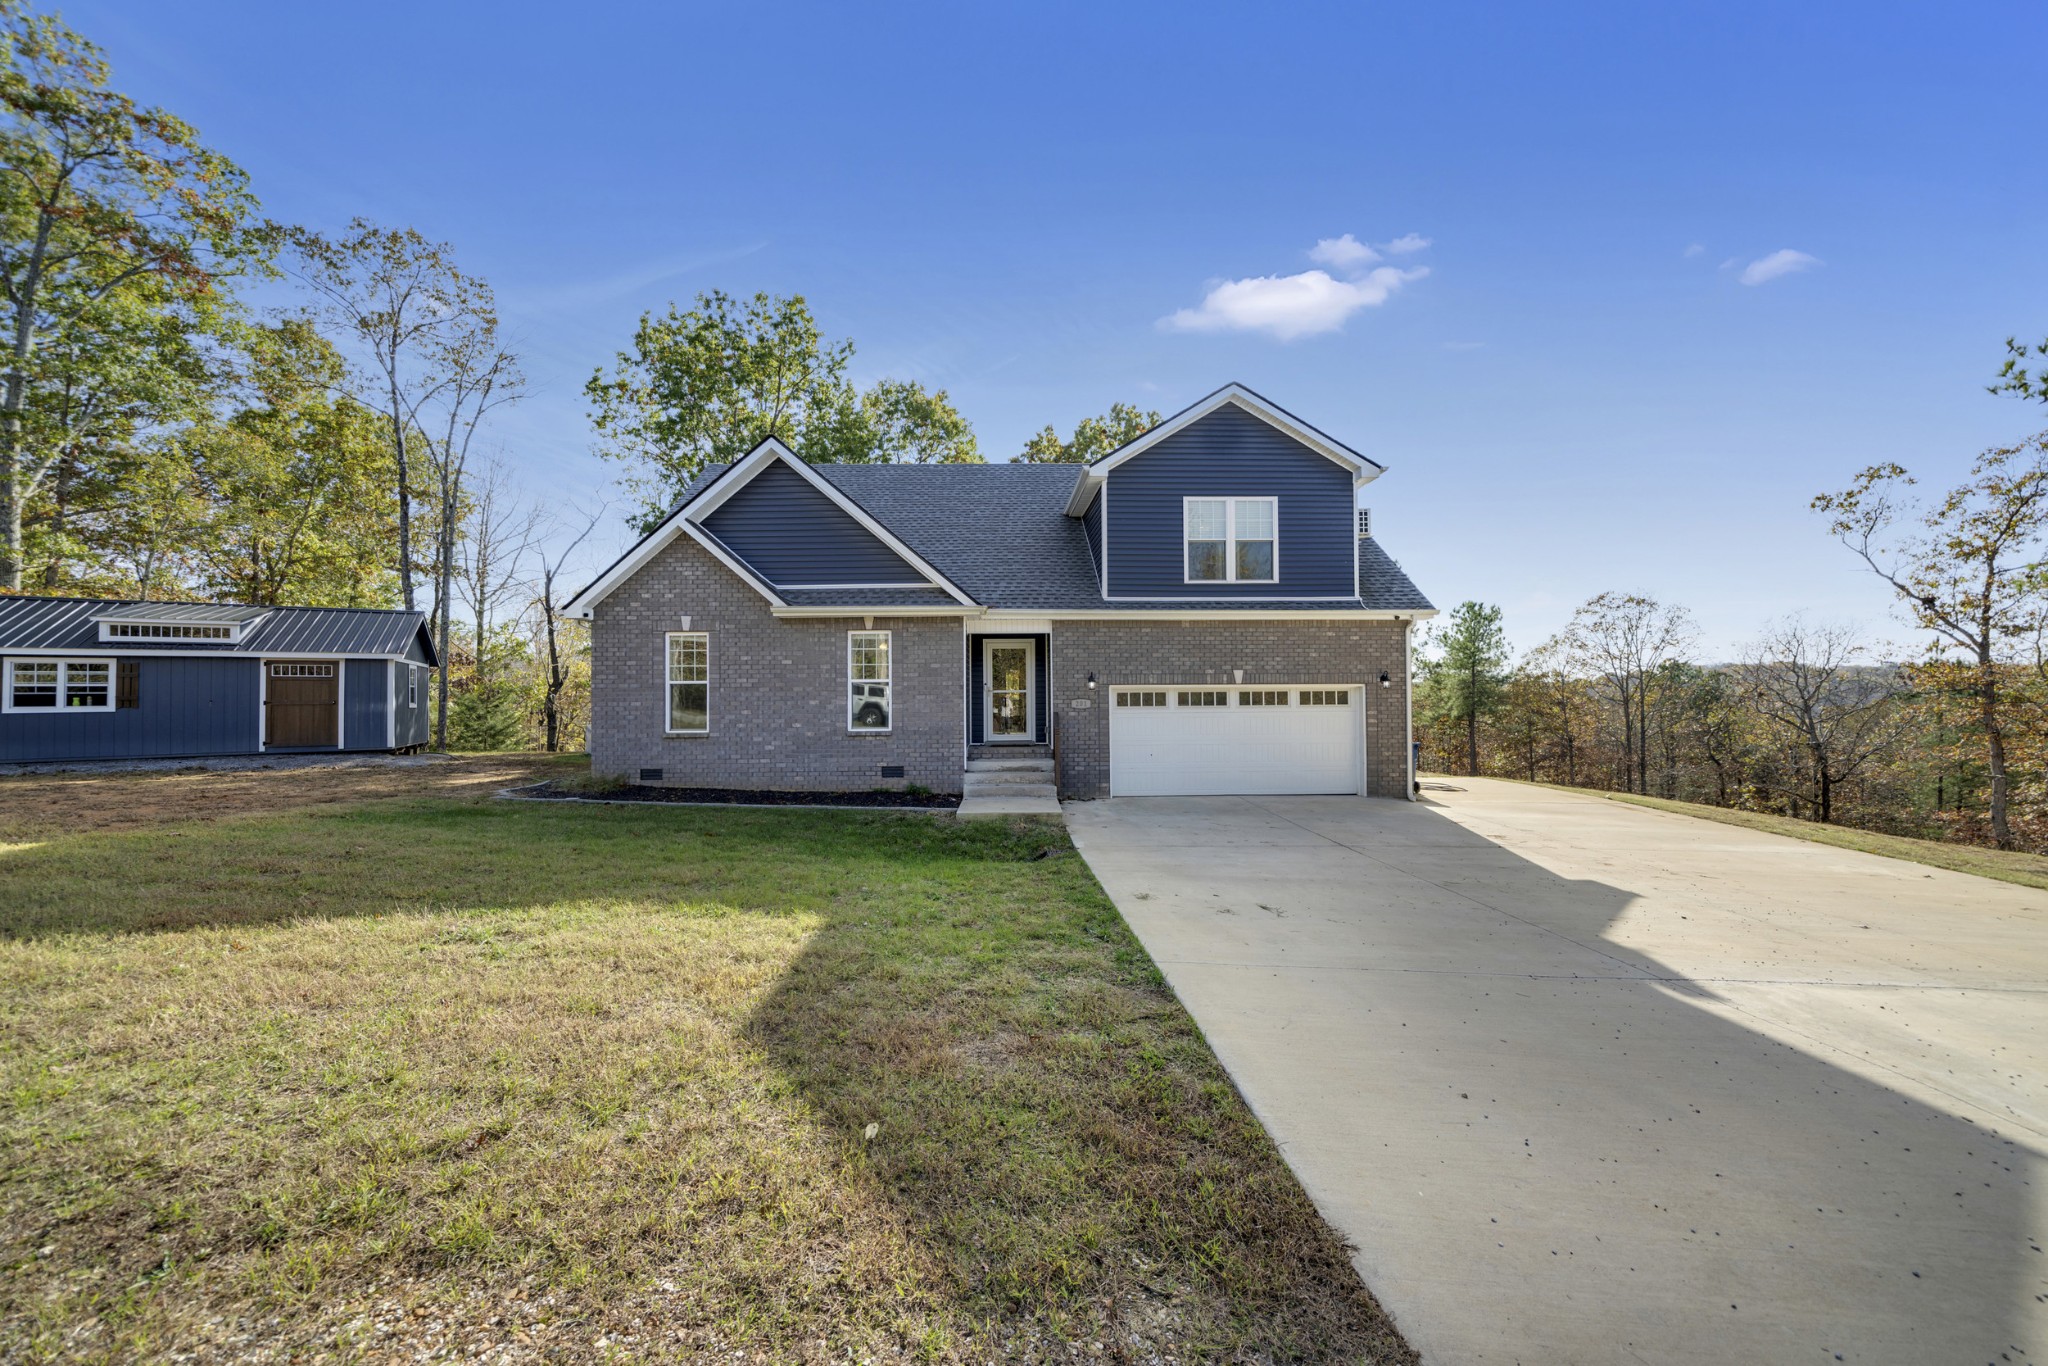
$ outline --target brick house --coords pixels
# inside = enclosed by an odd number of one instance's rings
[[[704,471],[661,523],[567,605],[592,623],[592,768],[636,782],[758,790],[857,791],[914,784],[949,794],[989,784],[1075,799],[1122,795],[1322,793],[1411,796],[1410,654],[1413,625],[1436,612],[1372,536],[1357,493],[1384,468],[1239,385],[1229,385],[1090,465],[807,465],[772,438],[736,463]]]

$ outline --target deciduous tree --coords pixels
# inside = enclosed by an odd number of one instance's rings
[[[641,528],[657,524],[690,481],[706,467],[735,461],[771,436],[808,462],[979,462],[972,431],[943,391],[928,392],[915,382],[884,380],[860,394],[848,378],[854,343],[826,341],[803,296],[780,298],[760,293],[743,302],[715,290],[698,296],[693,307],[643,315],[629,350],[620,352],[609,372],[601,368],[584,387],[602,455],[626,465],[625,486],[641,503]]]
[[[1938,658],[1959,650],[1972,675],[1989,776],[1991,834],[2000,848],[2012,848],[2007,742],[2012,702],[2002,684],[2000,664],[2042,631],[2048,604],[2048,581],[2042,569],[2048,554],[2048,432],[2012,446],[1990,449],[1977,458],[1967,478],[1930,507],[1920,508],[1908,491],[1916,482],[1901,465],[1887,462],[1864,469],[1845,491],[1817,496],[1812,507],[1829,515],[1832,532],[1891,588],[1916,625],[1931,633],[1930,654]]]
[[[140,292],[188,302],[208,297],[222,276],[264,261],[271,235],[254,220],[256,204],[237,165],[202,144],[193,128],[164,110],[143,106],[108,87],[109,70],[98,49],[52,17],[32,14],[16,0],[0,4],[0,279],[7,310],[5,373],[0,379],[0,589],[19,591],[24,567],[23,523],[28,503],[63,458],[65,446],[47,440],[52,415],[33,421],[30,408],[37,379],[51,374],[44,352],[68,353],[74,361],[91,349],[85,334],[115,335],[125,300]]]
[[[1595,596],[1577,610],[1564,635],[1567,658],[1572,665],[1600,679],[1616,704],[1623,723],[1623,758],[1630,791],[1648,792],[1648,714],[1651,677],[1668,661],[1681,658],[1696,634],[1689,615],[1682,607],[1667,607],[1644,595],[1608,592]]]
[[[1053,426],[1048,425],[1028,440],[1019,458],[1026,463],[1088,463],[1119,448],[1161,423],[1161,413],[1118,402],[1112,404],[1107,413],[1082,419],[1069,439],[1061,440]]]

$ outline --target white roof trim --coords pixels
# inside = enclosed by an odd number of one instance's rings
[[[1353,473],[1355,488],[1385,473],[1385,466],[1352,450],[1235,381],[1191,405],[1140,436],[1084,467],[1067,507],[1068,516],[1083,515],[1105,476],[1116,466],[1140,454],[1228,404],[1236,405]]]

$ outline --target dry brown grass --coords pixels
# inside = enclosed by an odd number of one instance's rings
[[[218,797],[181,775],[59,781],[63,826],[28,820],[17,784],[0,791],[0,940],[0,1358],[35,1360],[801,1360],[1412,1361],[1194,1029],[1058,830],[882,815],[507,804],[460,795],[502,785],[505,760],[435,768],[328,777],[360,785],[346,802],[322,800],[303,773],[229,774]]]

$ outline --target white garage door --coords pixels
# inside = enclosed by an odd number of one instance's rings
[[[1222,688],[1110,688],[1110,782],[1112,795],[1354,794],[1361,790],[1361,695],[1358,686],[1329,684]]]

